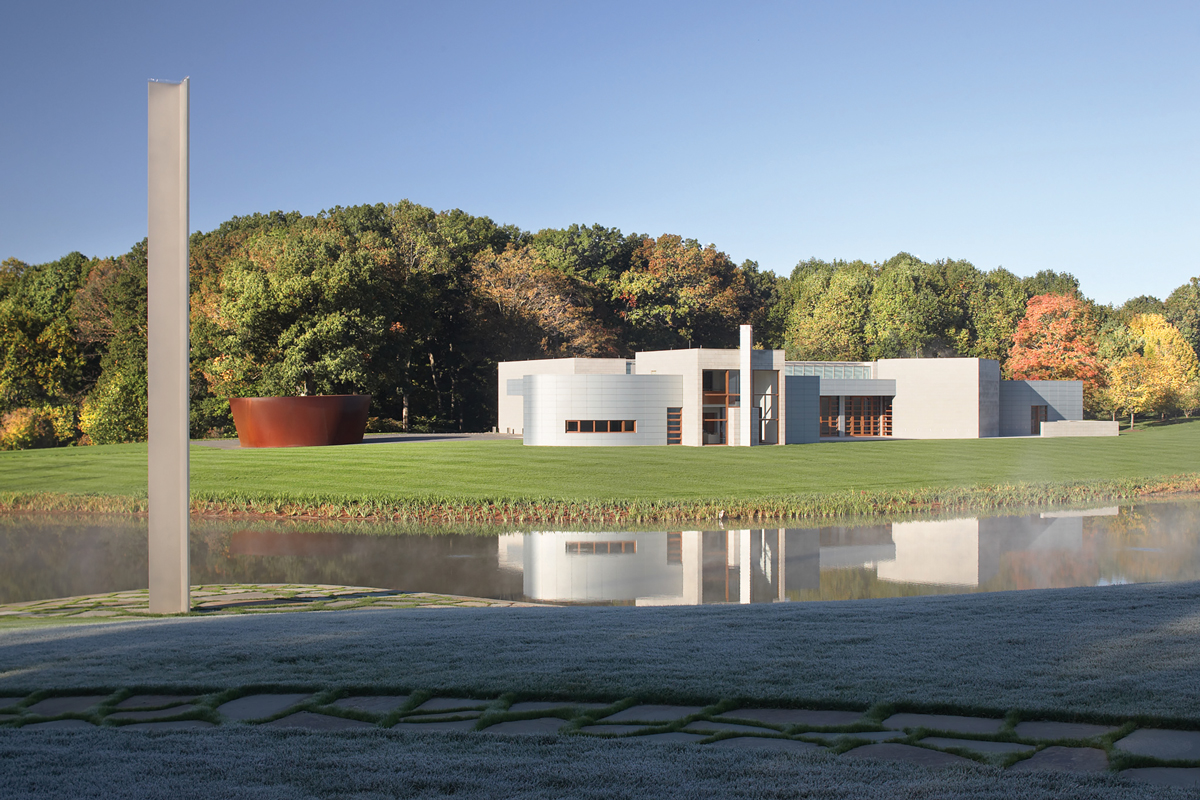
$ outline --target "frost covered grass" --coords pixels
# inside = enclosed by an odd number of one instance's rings
[[[1127,499],[1151,493],[1200,490],[1200,424],[1188,422],[1102,439],[1008,439],[827,443],[790,447],[732,448],[528,448],[509,440],[386,443],[344,447],[241,451],[196,447],[192,451],[193,508],[198,513],[384,519],[427,522],[638,521],[712,518],[722,511],[730,518],[801,518],[946,509],[986,511],[997,508]],[[144,444],[0,453],[0,508],[131,513],[144,510],[146,470]]]
[[[345,688],[388,692],[433,691],[443,696],[495,697],[512,692],[522,698],[612,702],[623,698],[705,705],[721,700],[863,710],[886,703],[897,710],[1005,715],[1102,722],[1129,720],[1187,728],[1200,728],[1200,583],[1138,585],[846,602],[667,608],[562,608],[339,611],[271,616],[182,618],[0,631],[0,695],[52,690],[222,691],[239,686],[269,686],[308,690]]]
[[[0,779],[10,800],[93,797],[258,800],[340,797],[373,798],[557,798],[742,798],[803,797],[885,799],[912,797],[978,800],[1093,800],[1189,797],[1189,791],[1141,784],[1113,774],[1015,773],[977,765],[931,770],[906,764],[839,757],[831,754],[740,751],[576,737],[518,737],[376,731],[337,734],[241,729],[152,734],[104,730],[67,733],[0,731]]]

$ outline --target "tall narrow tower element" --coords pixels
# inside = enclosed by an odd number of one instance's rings
[[[753,445],[752,434],[754,423],[752,352],[753,335],[751,325],[741,325],[739,329],[740,404],[739,415],[738,445],[747,447]]]
[[[149,553],[149,608],[152,613],[186,613],[190,608],[188,531],[189,493],[189,312],[188,239],[189,217],[189,84],[186,78],[180,83],[152,82],[148,84],[148,326]]]

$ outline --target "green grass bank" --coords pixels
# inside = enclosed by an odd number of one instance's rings
[[[572,521],[709,519],[724,511],[727,518],[799,518],[949,509],[976,510],[1125,499],[1149,494],[1200,491],[1200,421],[1143,428],[1114,438],[835,442],[789,447],[731,448],[530,448],[512,440],[380,443],[359,446],[270,450],[222,450],[198,446],[192,448],[193,509],[198,513],[428,521]],[[145,510],[146,448],[142,444],[0,453],[0,509],[136,513]]]

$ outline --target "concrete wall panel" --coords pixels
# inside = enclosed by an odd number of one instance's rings
[[[1000,436],[1023,436],[1034,435],[1031,425],[1031,405],[1047,405],[1047,422],[1067,420],[1083,420],[1082,381],[1031,381],[1009,380],[1000,382],[999,391]]]
[[[821,381],[820,390],[820,396],[876,396],[893,397],[896,393],[896,380],[866,379],[847,379],[817,378]]]
[[[896,392],[893,404],[893,436],[897,438],[936,439],[978,438],[985,432],[999,427],[981,418],[981,414],[998,405],[998,390],[996,404],[981,395],[981,376],[992,373],[991,366],[984,366],[981,359],[961,358],[922,358],[918,359],[885,359],[877,362],[875,371],[876,379],[895,380]],[[998,364],[995,373],[998,383]]]
[[[785,444],[811,443],[819,441],[819,408],[822,379],[810,376],[784,376],[784,388],[786,413],[785,422]]]

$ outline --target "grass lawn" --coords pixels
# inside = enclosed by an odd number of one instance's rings
[[[1200,419],[1142,428],[1116,438],[1006,439],[821,443],[801,446],[745,448],[529,448],[514,440],[389,443],[339,447],[266,450],[222,450],[194,445],[191,452],[192,491],[217,494],[316,495],[331,497],[394,499],[436,497],[468,501],[489,498],[553,498],[565,500],[703,500],[711,498],[753,498],[797,494],[832,494],[864,490],[870,492],[1015,483],[1073,483],[1200,473]],[[146,487],[146,447],[139,444],[0,452],[0,491],[143,495]]]

